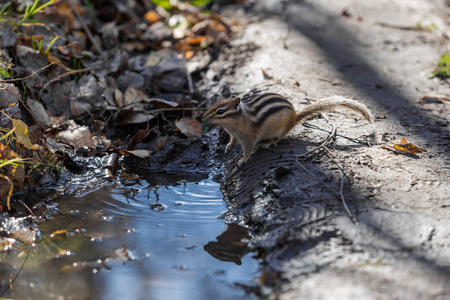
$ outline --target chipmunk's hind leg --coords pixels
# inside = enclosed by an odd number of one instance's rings
[[[275,138],[273,139],[268,141],[262,146],[265,148],[269,148],[270,146],[275,144],[279,142],[282,138]]]

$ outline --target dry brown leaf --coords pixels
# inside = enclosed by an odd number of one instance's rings
[[[71,145],[76,149],[86,146],[86,147],[90,147],[94,146],[94,142],[92,134],[87,126],[81,126],[77,124],[72,120],[68,121],[69,127],[64,131],[59,132],[55,137],[58,141]]]
[[[197,120],[182,118],[182,119],[175,121],[175,124],[178,129],[184,134],[188,137],[201,137],[202,133],[202,128],[201,124]]]
[[[31,149],[35,149],[35,147],[31,144],[28,127],[27,126],[23,121],[15,119],[12,119],[13,123],[13,126],[16,128],[15,133],[17,140],[25,146],[26,148]]]
[[[427,150],[423,148],[421,148],[411,143],[407,142],[407,140],[402,137],[401,139],[401,143],[399,144],[394,144],[394,148],[401,153],[404,153],[412,155],[416,155],[419,153],[426,152]]]
[[[127,147],[127,150],[132,150],[137,143],[138,143],[147,136],[150,131],[149,129],[140,129],[133,137]]]
[[[123,105],[126,106],[131,104],[136,103],[149,98],[148,95],[143,92],[132,87],[128,87],[124,94],[123,99]]]

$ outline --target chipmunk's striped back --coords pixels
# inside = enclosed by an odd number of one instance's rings
[[[275,93],[267,93],[258,96],[248,101],[242,101],[242,105],[244,106],[244,109],[255,124],[259,127],[261,127],[269,117],[282,110],[290,110],[295,112],[294,108],[290,102],[287,99],[280,95]]]

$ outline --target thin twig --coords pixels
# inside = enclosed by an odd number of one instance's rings
[[[19,200],[20,203],[25,206],[25,207],[30,213],[33,217],[36,217],[32,210],[21,200]]]
[[[36,117],[26,105],[23,100],[10,89],[3,84],[3,88],[9,92],[15,97],[16,97],[23,106],[33,118],[37,126],[42,130],[42,129],[39,122]]]
[[[17,299],[16,298],[13,288],[12,283],[12,273],[9,280],[9,282],[11,293],[13,297],[13,299]]]
[[[345,210],[348,216],[353,220],[353,216],[348,207],[346,203],[345,198],[343,193],[344,179],[345,174],[344,171],[344,162],[342,162],[342,167],[338,166],[341,171],[341,181],[339,193],[338,193],[327,184],[317,177],[304,166],[300,163],[298,159],[307,155],[323,147],[327,152],[330,152],[326,146],[336,134],[336,124],[332,123],[325,117],[326,121],[332,126],[332,130],[329,134],[320,145],[302,154],[296,156],[296,160],[299,165],[313,177],[320,182],[341,199]],[[336,163],[333,159],[331,160]]]
[[[53,62],[49,64],[34,71],[29,75],[21,78],[10,79],[4,80],[0,80],[3,82],[14,82],[24,80],[34,76],[35,75],[39,72],[55,64],[58,64],[55,62]]]
[[[335,195],[339,197],[341,195],[337,192],[327,184],[319,178],[316,176],[310,171],[302,164],[299,162],[298,157],[296,157],[296,161],[298,165],[304,169],[310,175],[321,183],[329,190]]]
[[[367,142],[358,138],[353,138],[345,136],[341,134],[336,133],[335,135],[346,139],[352,142],[369,146],[371,145]],[[308,128],[311,128],[326,132],[330,133],[331,132],[327,130],[319,127],[319,126],[308,123],[303,123],[303,127],[304,126]]]
[[[336,133],[336,125],[335,127],[334,123],[328,122],[331,124],[332,128],[331,132],[330,133],[323,141],[320,145],[310,150],[305,153],[297,155],[297,159],[299,157],[304,157],[313,152],[314,152],[319,149],[326,146],[331,140]]]
[[[344,168],[344,162],[342,162],[341,174],[341,181],[340,190],[339,195],[340,193],[341,200],[347,213],[349,217],[349,218],[353,220],[354,216],[353,215],[350,211],[346,203],[343,192],[344,182],[344,175],[345,177]]]
[[[304,169],[307,173],[317,180],[336,196],[340,198],[349,217],[353,220],[354,218],[347,205],[343,194],[343,179],[345,174],[344,173],[341,168],[341,184],[339,193],[337,192],[331,187],[326,183],[316,176],[303,165],[298,161],[298,157],[296,157],[296,161],[298,165]]]
[[[84,21],[84,18],[83,18],[75,7],[71,5],[72,9],[72,10],[75,14],[77,18],[77,21],[81,24],[89,38],[92,43],[98,52],[100,54],[104,53],[98,44],[92,33]]]
[[[11,211],[10,201],[11,195],[12,195],[14,186],[13,183],[9,177],[5,175],[1,174],[0,173],[0,178],[2,178],[6,180],[10,185],[10,189],[7,196],[7,205],[8,211]]]
[[[25,264],[28,259],[30,253],[33,247],[34,246],[30,246],[29,251],[28,251],[24,261],[21,266],[19,270],[14,278],[11,283],[10,286],[7,287],[0,296],[1,297],[8,291],[17,278],[21,272]]]
[[[331,160],[334,164],[336,164],[341,171],[341,179],[340,194],[341,200],[348,215],[352,220],[353,221],[354,221],[354,217],[353,215],[348,208],[343,193],[343,181],[345,176],[344,167],[345,162],[343,160],[342,162],[342,166],[341,166],[335,161],[336,156],[333,155],[332,151],[325,146],[324,147],[327,151],[327,155]]]
[[[29,27],[34,26],[41,26],[46,28],[49,32],[53,34],[57,37],[65,41],[69,40],[68,39],[60,35],[51,29],[47,24],[43,23],[22,23],[21,26]]]
[[[82,68],[84,69],[73,70],[60,75],[59,75],[45,84],[40,91],[38,97],[38,101],[40,101],[41,95],[44,90],[51,84],[54,82],[55,82],[66,76],[84,72],[90,71],[93,69],[87,68]]]

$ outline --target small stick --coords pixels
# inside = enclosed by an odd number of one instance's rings
[[[336,127],[334,124],[334,123],[329,122],[327,118],[327,121],[332,125],[332,129],[330,133],[323,141],[319,146],[315,147],[312,149],[303,154],[297,155],[297,158],[306,156],[311,153],[314,152],[319,149],[326,146],[331,140],[332,138],[336,133]]]
[[[84,29],[90,40],[98,52],[100,54],[104,53],[103,52],[89,29],[84,21],[83,17],[80,14],[76,8],[74,8],[71,4],[72,10],[75,14],[77,18],[77,21],[80,22],[80,23]]]
[[[14,82],[24,80],[34,76],[35,75],[39,72],[55,64],[58,64],[55,62],[53,62],[32,72],[30,75],[20,78],[11,79],[1,80],[3,82]]]
[[[85,69],[74,70],[67,72],[63,74],[59,75],[53,79],[46,83],[40,91],[38,97],[38,101],[40,101],[41,95],[44,90],[51,84],[56,81],[57,81],[66,76],[67,76],[88,71],[92,70],[89,68],[83,68]]]
[[[12,273],[10,276],[9,282],[11,293],[13,297],[13,299],[16,299],[15,293],[14,292],[12,284]]]
[[[20,203],[25,206],[25,207],[30,213],[33,217],[37,217],[35,215],[29,207],[21,200],[19,200]]]
[[[340,194],[341,200],[347,213],[350,219],[351,217],[352,221],[354,218],[353,214],[350,211],[346,203],[343,192],[344,180],[345,173],[344,172],[344,162],[342,162],[341,173],[341,177]]]
[[[341,169],[342,174],[341,179],[341,185],[339,194],[338,192],[337,192],[327,184],[316,176],[303,165],[298,161],[298,157],[296,157],[296,161],[299,166],[303,168],[306,172],[321,183],[330,191],[336,196],[340,198],[349,217],[353,220],[353,216],[347,206],[343,193],[343,179],[345,174],[344,174],[342,170]]]
[[[341,177],[340,196],[341,200],[348,215],[352,220],[353,221],[354,221],[354,217],[352,213],[350,211],[346,203],[343,193],[343,181],[345,176],[344,169],[344,161],[342,161],[342,166],[341,166],[336,162],[334,158],[336,158],[329,149],[325,146],[324,148],[327,150],[327,154],[333,163],[335,163],[341,171]]]
[[[345,136],[341,134],[336,133],[335,135],[346,139],[352,142],[359,144],[368,145],[366,146],[371,146],[370,143],[367,142],[358,138],[353,138]],[[324,129],[312,124],[308,123],[303,123],[303,127],[304,126],[308,128],[313,128],[322,131],[329,132],[328,130]]]
[[[7,207],[9,211],[11,211],[11,207],[10,202],[11,196],[13,192],[14,187],[13,183],[9,177],[5,175],[1,174],[0,173],[0,178],[2,178],[6,180],[10,185],[10,189],[7,196]]]
[[[67,41],[67,38],[65,38],[57,33],[58,32],[53,31],[47,24],[43,23],[22,23],[21,26],[29,27],[34,26],[41,26],[45,27],[48,31],[56,36],[61,39],[65,41]]]
[[[17,278],[21,272],[25,264],[28,259],[30,253],[33,247],[34,246],[30,246],[29,251],[28,251],[24,261],[21,266],[19,270],[13,280],[11,281],[10,286],[7,287],[0,296],[1,297],[8,291]]]
[[[299,166],[301,167],[309,174],[314,178],[324,185],[327,189],[331,191],[334,195],[339,196],[341,195],[337,192],[327,184],[319,178],[316,176],[303,165],[299,162],[298,157],[296,157],[296,161]]]

